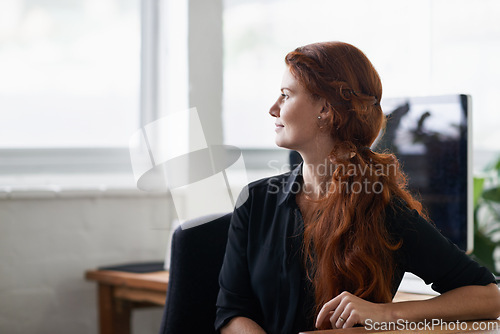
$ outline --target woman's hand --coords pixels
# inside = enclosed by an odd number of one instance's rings
[[[358,297],[348,292],[344,291],[336,297],[324,304],[318,315],[316,322],[316,328],[323,328],[348,328],[358,324],[364,325],[366,320],[369,319],[379,322],[386,321],[390,321],[390,311],[386,304],[372,303]]]

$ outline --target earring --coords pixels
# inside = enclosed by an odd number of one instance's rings
[[[316,117],[319,119],[321,119],[321,116]]]

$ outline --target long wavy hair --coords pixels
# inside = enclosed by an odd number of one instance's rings
[[[313,98],[324,98],[329,109],[326,127],[337,143],[329,155],[334,167],[332,178],[323,197],[317,201],[314,213],[305,216],[304,245],[305,261],[308,265],[308,276],[312,281],[315,291],[316,315],[322,305],[343,291],[348,291],[364,299],[374,302],[390,302],[392,298],[392,281],[395,268],[394,253],[401,245],[400,240],[393,240],[387,230],[385,222],[385,209],[394,197],[401,198],[410,209],[416,209],[422,216],[426,217],[421,204],[407,191],[407,180],[395,156],[387,152],[377,153],[369,149],[385,124],[385,118],[380,105],[382,86],[378,73],[365,55],[358,49],[350,44],[339,42],[323,42],[300,47],[286,55],[285,61],[294,77],[306,88]]]

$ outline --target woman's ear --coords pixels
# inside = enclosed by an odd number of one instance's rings
[[[332,123],[333,118],[333,114],[329,104],[326,100],[326,99],[322,98],[320,116],[318,116],[319,120],[318,124],[320,129],[327,131],[329,131]]]
[[[322,104],[322,109],[320,113],[322,121],[320,128],[325,130],[330,131],[334,123],[334,119],[335,111],[330,103],[325,99],[323,99]]]
[[[322,102],[322,108],[321,112],[322,116],[326,116],[331,110],[329,109],[331,109],[330,105],[326,99],[322,98],[321,104]]]

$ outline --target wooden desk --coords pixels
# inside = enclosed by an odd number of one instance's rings
[[[149,273],[133,273],[116,271],[98,270],[90,270],[85,273],[85,279],[98,282],[98,296],[99,326],[101,334],[130,334],[130,328],[131,311],[135,308],[141,307],[164,306],[165,302],[168,283],[168,272],[164,271]]]

